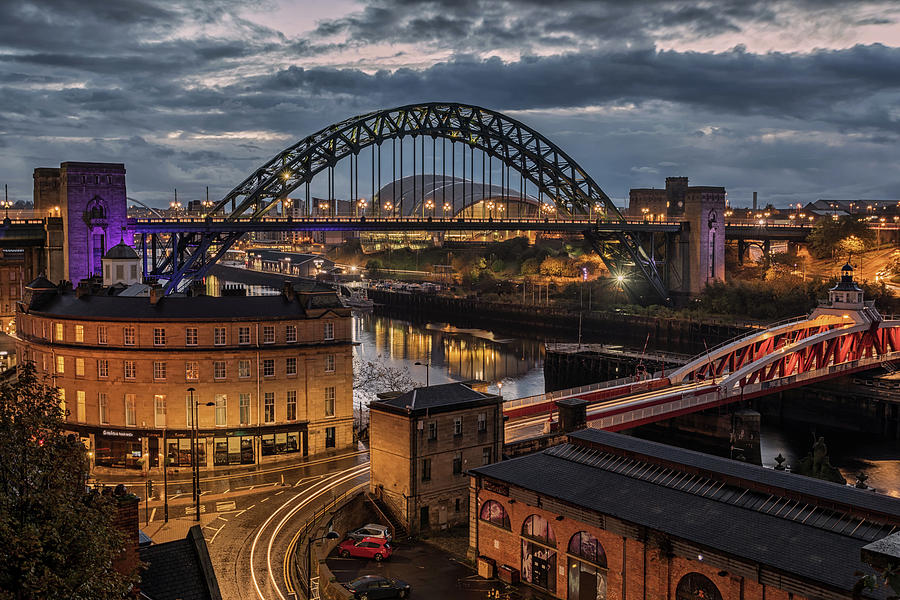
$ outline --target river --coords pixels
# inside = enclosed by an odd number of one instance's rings
[[[488,382],[490,391],[499,392],[508,399],[544,393],[543,360],[543,341],[536,336],[510,336],[479,329],[460,329],[448,323],[411,321],[366,313],[354,313],[353,330],[356,356],[364,360],[381,361],[392,367],[406,371],[423,385],[427,382],[434,384],[475,379]],[[855,474],[863,470],[869,477],[868,484],[881,492],[900,498],[900,450],[896,441],[881,440],[868,435],[829,431],[826,436],[831,462],[839,468],[848,481],[855,481]],[[800,425],[781,425],[764,419],[761,425],[761,451],[763,463],[770,467],[774,465],[774,457],[781,453],[790,465],[798,463],[812,447],[812,428]],[[357,394],[357,404],[364,403],[363,394]]]

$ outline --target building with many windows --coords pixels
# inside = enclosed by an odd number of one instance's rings
[[[265,462],[282,455],[318,454],[352,444],[352,367],[350,314],[332,289],[315,283],[288,285],[276,296],[166,296],[141,284],[126,287],[123,283],[100,288],[57,286],[40,277],[27,285],[16,315],[18,359],[30,362],[58,388],[70,429],[83,437],[98,466],[155,469],[166,456],[169,465],[188,466],[191,459],[192,403],[197,402],[200,464],[207,467]],[[132,249],[120,244],[109,251],[114,268],[119,266],[127,279],[130,273],[125,254]]]
[[[499,395],[484,393],[462,383],[451,383],[415,389],[398,396],[370,403],[370,483],[372,491],[409,531],[426,531],[431,528],[440,528],[468,522],[468,480],[466,473],[471,467],[489,464],[500,458],[503,446],[502,399]]]

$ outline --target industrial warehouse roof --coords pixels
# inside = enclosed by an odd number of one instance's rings
[[[470,387],[461,383],[450,383],[446,384],[417,388],[398,396],[370,403],[370,409],[384,409],[390,412],[399,412],[417,414],[428,412],[432,414],[474,406],[479,404],[500,401],[500,397],[492,394],[485,394],[474,390]]]
[[[865,569],[860,560],[860,549],[874,539],[880,539],[896,528],[888,522],[900,519],[900,500],[841,486],[612,433],[590,429],[570,436],[571,442],[535,454],[473,469],[474,474],[498,480],[566,503],[664,533],[706,549],[709,553],[720,552],[833,589],[850,591],[859,578],[855,573]],[[840,506],[858,504],[861,512],[877,506],[878,512],[893,515],[893,519],[866,519],[843,512]],[[749,485],[736,485],[732,478],[743,478]],[[763,493],[766,483],[775,483],[775,487]],[[818,505],[811,502],[813,495],[821,498]]]
[[[442,207],[445,202],[453,208],[447,216],[454,215],[466,208],[487,198],[506,201],[507,197],[510,204],[520,201],[518,189],[506,189],[498,185],[482,184],[478,181],[456,177],[426,174],[403,177],[383,186],[378,193],[382,206],[388,201],[392,202],[399,213],[402,199],[403,215],[412,215],[421,211],[424,200],[431,199],[435,204],[434,213],[442,216]],[[527,194],[523,199],[526,204],[538,206],[539,200]]]

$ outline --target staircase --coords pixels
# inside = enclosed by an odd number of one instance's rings
[[[376,496],[368,491],[366,495],[368,501],[372,504],[375,510],[383,520],[386,523],[391,526],[392,536],[394,540],[407,538],[409,533],[405,526],[395,517],[391,508],[385,500]]]

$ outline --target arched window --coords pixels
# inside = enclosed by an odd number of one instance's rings
[[[585,531],[580,531],[571,537],[568,547],[568,553],[601,567],[607,567],[607,562],[605,552],[602,546],[599,542],[596,537]]]
[[[676,600],[722,600],[722,596],[715,584],[708,578],[700,573],[692,572],[682,577],[678,584],[676,591]]]
[[[556,540],[555,533],[547,520],[540,516],[535,514],[528,517],[523,524],[522,535],[548,545],[556,546]]]
[[[481,519],[499,527],[509,530],[511,529],[509,517],[504,508],[499,502],[492,500],[487,500],[482,506],[480,513]]]

